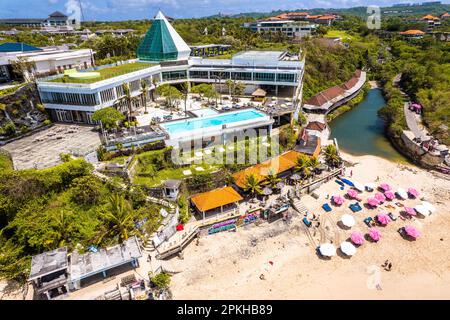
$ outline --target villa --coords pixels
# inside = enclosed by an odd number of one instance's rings
[[[38,80],[38,88],[42,102],[55,121],[93,124],[92,115],[95,111],[108,107],[117,106],[117,102],[124,96],[123,85],[127,84],[133,97],[141,97],[141,81],[147,82],[149,91],[153,92],[159,85],[168,84],[176,86],[186,82],[192,85],[207,83],[214,85],[218,91],[229,91],[225,87],[226,80],[241,81],[245,86],[245,94],[250,95],[260,88],[269,93],[276,95],[281,94],[290,97],[294,109],[300,99],[301,87],[304,71],[304,61],[300,61],[299,57],[282,51],[249,51],[238,53],[230,59],[209,59],[191,56],[191,49],[178,34],[163,14],[159,12],[137,51],[138,59],[112,65],[104,66],[80,72],[72,72]],[[205,129],[210,135],[222,133],[228,129],[240,130],[270,127],[274,119],[258,110],[241,110],[235,113],[218,115],[212,114],[200,119],[188,119],[181,122],[164,125],[163,128],[171,138],[182,136],[189,130],[196,129],[199,137],[205,134]],[[137,99],[132,106],[136,109],[144,106],[144,99]],[[125,107],[119,108],[120,111],[126,111]],[[217,117],[224,121],[218,121]]]
[[[420,30],[406,30],[408,31],[400,32],[400,35],[406,39],[422,39],[425,34],[426,33]]]

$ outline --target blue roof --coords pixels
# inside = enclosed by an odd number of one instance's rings
[[[37,51],[41,51],[42,49],[23,43],[5,43],[0,45],[0,52],[22,52]]]

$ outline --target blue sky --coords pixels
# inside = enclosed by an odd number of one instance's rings
[[[288,10],[303,8],[331,8],[376,5],[384,6],[396,3],[402,3],[423,2],[414,0],[300,0],[81,0],[86,20],[121,20],[151,18],[159,8],[167,15],[177,18],[200,17],[216,14],[219,12],[226,13],[255,12],[266,12],[279,9]],[[45,18],[50,13],[56,10],[67,13],[69,8],[79,0],[1,0],[0,18]]]

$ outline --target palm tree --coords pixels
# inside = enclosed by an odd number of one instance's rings
[[[129,202],[125,200],[124,196],[116,193],[109,197],[109,201],[107,211],[103,213],[103,217],[105,221],[106,226],[106,230],[100,238],[98,242],[100,242],[106,236],[118,236],[119,242],[121,243],[127,240],[134,226],[133,223],[133,216],[134,218],[133,210]]]
[[[124,104],[126,105],[128,110],[127,113],[128,122],[131,122],[131,117],[133,109],[133,104],[139,99],[136,97],[132,97],[129,86],[128,84],[122,84],[124,96],[119,99],[118,102],[120,105]]]
[[[189,83],[187,82],[185,82],[181,84],[181,90],[180,90],[183,96],[184,100],[185,117],[187,114],[187,102],[189,91]]]
[[[296,161],[295,170],[301,172],[304,177],[308,177],[310,174],[309,158],[308,156],[304,154],[300,154]]]
[[[45,241],[46,246],[48,250],[54,248],[55,243],[59,247],[64,247],[68,239],[70,222],[69,221],[68,212],[61,210],[59,214],[55,215],[53,221],[53,226],[51,234],[51,239]]]
[[[227,79],[225,83],[228,89],[229,94],[232,98],[233,94],[234,81],[230,79]]]
[[[266,180],[265,184],[268,185],[273,188],[274,187],[275,187],[277,183],[281,181],[283,179],[278,178],[278,176],[274,169],[270,169],[267,176],[266,175]]]
[[[312,173],[315,173],[316,169],[320,166],[320,163],[317,157],[314,156],[309,159],[309,167]]]
[[[262,190],[260,184],[261,181],[260,180],[255,174],[250,174],[245,177],[244,186],[244,191],[249,193],[254,196],[262,193]]]
[[[147,115],[147,97],[149,89],[148,86],[147,82],[145,80],[141,80],[140,84],[141,86],[141,90],[142,100],[144,105],[145,111],[144,111]]]
[[[325,155],[327,163],[331,166],[334,167],[338,166],[341,162],[341,159],[338,154],[336,146],[332,144],[331,144],[327,146],[325,151]]]

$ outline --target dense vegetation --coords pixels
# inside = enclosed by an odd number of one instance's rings
[[[30,256],[47,250],[51,250],[61,246],[66,246],[71,250],[76,248],[84,252],[90,245],[109,245],[125,239],[129,236],[145,231],[150,232],[154,231],[160,221],[159,207],[146,202],[144,192],[137,187],[131,191],[123,191],[112,183],[103,183],[91,174],[92,167],[82,159],[69,161],[51,169],[40,170],[0,171],[0,249],[0,277],[25,279],[30,266]],[[136,229],[135,224],[143,219],[147,219],[142,229]]]

